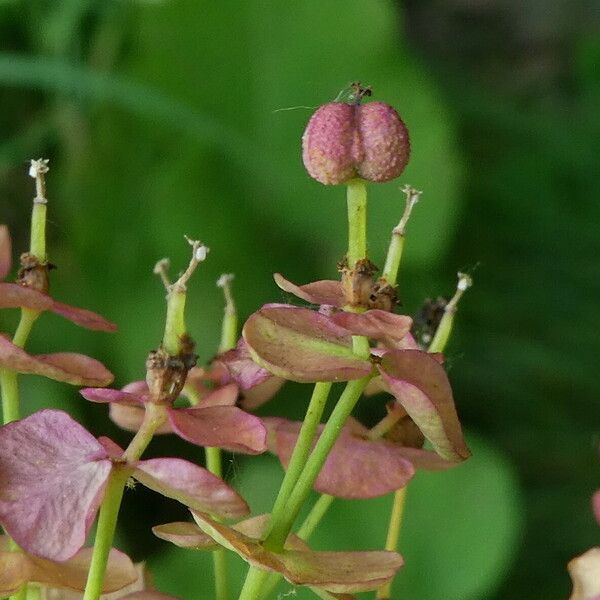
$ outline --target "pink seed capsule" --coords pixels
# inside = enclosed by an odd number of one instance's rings
[[[371,102],[363,105],[334,102],[321,106],[311,117],[303,136],[303,160],[308,173],[316,180],[327,185],[340,184],[357,177],[374,182],[387,182],[399,176],[407,164],[410,152],[409,136],[406,126],[392,107],[382,102]]]

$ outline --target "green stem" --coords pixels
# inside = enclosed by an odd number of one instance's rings
[[[248,571],[244,585],[240,593],[238,600],[257,600],[262,597],[263,584],[266,582],[270,575],[271,574],[267,571],[256,568],[258,567],[251,566]]]
[[[397,277],[405,243],[405,230],[413,208],[420,198],[421,192],[409,186],[404,186],[403,191],[406,195],[406,204],[404,212],[397,226],[392,231],[392,236],[382,275],[382,278],[391,286],[396,286]]]
[[[220,548],[212,552],[213,563],[214,569],[216,600],[227,600],[229,593],[228,589],[227,558],[225,548]],[[222,479],[222,467],[221,452],[220,448],[212,447],[205,447],[207,470]]]
[[[316,528],[329,509],[335,499],[334,496],[323,494],[318,499],[296,533],[297,536],[306,541],[308,541]],[[369,431],[368,437],[373,440],[381,438],[399,419],[404,412],[401,410],[390,412],[387,416]],[[271,573],[263,588],[261,597],[268,598],[282,577],[277,573]]]
[[[231,290],[231,282],[234,275],[226,274],[219,278],[217,285],[223,289],[225,300],[225,305],[219,349],[219,355],[235,347],[237,340],[238,324],[237,313]],[[227,556],[224,548],[220,548],[212,552],[215,582],[216,600],[227,600],[229,595],[228,584]],[[222,479],[222,462],[221,449],[214,447],[205,448],[206,456],[206,464],[208,471]]]
[[[21,317],[16,331],[15,332],[12,343],[21,348],[24,348],[31,331],[33,325],[39,316],[40,312],[31,309],[23,308],[21,311]]]
[[[297,536],[304,540],[308,540],[335,499],[335,497],[324,493],[316,502],[300,527],[297,533]]]
[[[29,591],[31,587],[27,584],[24,584],[17,592],[9,597],[10,600],[27,600],[30,592]]]
[[[459,300],[467,289],[472,285],[472,281],[471,277],[462,273],[458,274],[459,279],[455,294],[445,307],[443,316],[436,331],[433,339],[428,348],[428,352],[443,352],[451,335],[455,315]]]
[[[192,247],[192,257],[186,270],[174,284],[169,284],[166,272],[168,265],[168,260],[164,259],[158,262],[155,267],[154,272],[160,275],[167,288],[167,312],[162,347],[170,356],[179,356],[184,349],[184,339],[187,334],[185,323],[185,307],[187,291],[186,285],[199,263],[205,260],[208,250],[201,242],[187,239]]]
[[[20,417],[19,395],[17,373],[7,369],[0,369],[0,388],[2,396],[3,423],[6,424],[19,419]]]
[[[33,202],[31,221],[30,246],[30,254],[36,257],[41,264],[47,264],[46,245],[46,234],[47,206],[45,176],[48,171],[47,160],[40,159],[32,161],[30,173],[35,179],[36,189],[36,196]]]
[[[231,289],[231,283],[233,279],[233,274],[223,274],[217,282],[217,286],[222,288],[224,293],[225,301],[224,315],[222,323],[221,338],[219,348],[219,353],[223,353],[231,349],[235,348],[237,342],[238,330],[238,321],[237,312]]]
[[[25,596],[22,600],[42,600],[42,591],[39,585],[30,585],[27,589]]]
[[[348,232],[348,251],[347,258],[349,268],[353,268],[357,261],[366,258],[367,254],[367,195],[366,182],[361,179],[355,179],[348,182],[347,187]]]
[[[265,547],[272,550],[279,550],[284,547],[280,539],[280,535],[274,532],[274,525],[284,521],[288,510],[288,501],[304,469],[332,386],[332,382],[320,382],[315,384],[311,399],[281,486],[272,511],[271,522],[271,531],[265,542]]]
[[[123,454],[123,458],[128,462],[135,462],[139,459],[150,443],[156,431],[167,419],[167,410],[166,406],[152,403],[145,404],[145,412],[143,421],[139,429]]]
[[[276,552],[281,551],[302,506],[306,500],[320,471],[340,432],[371,377],[370,375],[361,379],[348,382],[312,452],[310,450],[331,385],[323,383],[316,383],[311,401],[271,516],[271,529],[264,543],[265,547]],[[347,183],[348,241],[347,261],[350,268],[367,256],[367,198],[366,181],[356,178]],[[239,600],[254,600],[261,597],[261,589],[270,575],[251,566]],[[369,357],[370,352],[368,339],[358,336],[353,336],[353,351],[361,356]],[[271,576],[268,585],[269,589],[276,583],[276,577]]]
[[[372,440],[376,440],[381,438],[393,428],[396,424],[406,413],[403,408],[399,403],[396,403],[391,411],[369,430],[368,435],[368,439]]]
[[[121,502],[129,473],[127,469],[113,469],[105,493],[100,509],[92,557],[84,594],[83,600],[98,600],[102,592],[103,585],[109,553],[112,546]],[[155,432],[166,420],[166,406],[147,403],[143,423],[125,451],[122,458],[129,463],[137,461],[149,444]]]
[[[227,557],[225,548],[220,548],[212,552],[215,581],[215,596],[216,600],[227,600],[229,594],[227,561]]]
[[[427,352],[442,352],[445,348],[451,333],[457,305],[463,293],[472,283],[471,278],[463,274],[459,274],[459,280],[456,293],[446,306],[444,314]],[[396,551],[404,512],[407,487],[403,487],[395,492],[386,541],[385,550]],[[371,439],[380,432],[384,435],[387,426],[388,431],[395,415],[402,415],[401,409],[391,412],[375,427],[371,430],[369,435]],[[391,598],[392,579],[377,591],[376,600],[387,600]]]
[[[18,373],[9,369],[0,369],[0,390],[2,398],[3,420],[4,424],[20,419],[20,408],[18,382]],[[24,347],[29,336],[32,327],[40,312],[24,308],[21,311],[21,318],[13,339],[13,343],[20,348]]]
[[[396,283],[397,275],[403,252],[405,240],[404,234],[397,233],[394,229],[392,236],[382,275],[382,278],[386,280],[388,284],[394,286]]]
[[[395,492],[386,542],[385,549],[389,551],[396,551],[404,512],[406,493],[407,488],[403,487]],[[376,598],[379,600],[390,600],[393,579],[377,590]]]
[[[33,255],[43,264],[47,263],[46,248],[46,221],[47,207],[45,203],[35,202],[32,211],[32,213],[30,247],[30,253]]]
[[[102,592],[103,584],[109,553],[112,546],[119,511],[128,475],[126,471],[116,470],[111,474],[100,510],[93,552],[83,600],[98,600]]]
[[[183,337],[186,333],[185,316],[186,290],[184,286],[180,287],[174,284],[168,294],[167,308],[167,312],[162,346],[167,353],[172,356],[178,356],[182,349],[182,341]]]
[[[360,379],[348,382],[312,452],[307,460],[295,486],[288,499],[285,511],[278,520],[272,519],[272,530],[264,544],[272,549],[282,549],[300,510],[310,493],[314,483],[328,455],[336,441],[348,417],[351,413],[372,375],[370,375]]]

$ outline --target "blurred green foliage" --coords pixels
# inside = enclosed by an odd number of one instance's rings
[[[11,225],[17,250],[26,248],[32,183],[26,176],[26,159],[43,155],[51,158],[49,243],[52,261],[59,266],[52,283],[55,297],[100,311],[121,326],[118,335],[90,334],[47,314],[36,325],[30,346],[33,351],[80,350],[101,359],[115,372],[118,385],[142,376],[145,356],[161,339],[165,295],[151,271],[155,260],[170,255],[175,272],[186,265],[188,249],[182,234],[200,237],[213,250],[190,286],[189,324],[203,362],[210,359],[218,345],[222,300],[214,283],[221,272],[235,271],[236,298],[243,318],[266,301],[288,300],[270,280],[276,270],[299,282],[332,276],[345,244],[344,190],[320,186],[305,175],[300,159],[300,136],[313,107],[330,100],[353,79],[373,85],[376,98],[395,105],[410,128],[413,152],[410,166],[399,182],[370,187],[370,251],[379,265],[403,206],[398,184],[409,183],[425,191],[410,226],[400,285],[405,312],[414,313],[424,297],[451,293],[456,270],[475,269],[476,286],[465,296],[448,360],[460,414],[473,437],[474,459],[453,472],[419,477],[411,487],[401,547],[408,562],[397,583],[403,597],[475,599],[565,598],[569,590],[565,562],[599,540],[588,505],[598,481],[599,424],[597,360],[600,283],[597,186],[600,83],[597,67],[600,45],[594,31],[572,9],[570,26],[535,1],[524,12],[511,3],[410,2],[306,2],[290,5],[275,2],[215,3],[191,1],[6,0],[0,3],[0,220]],[[119,543],[157,568],[157,580],[189,599],[213,585],[209,567],[196,555],[168,549],[149,534],[150,525],[185,517],[184,510],[141,489],[126,496]],[[364,504],[341,503],[325,522],[316,543],[328,548],[348,547],[358,540],[372,548],[382,545],[389,497]],[[49,405],[66,408],[95,432],[127,440],[107,419],[105,407],[84,405],[74,390],[35,378],[21,378],[25,413]],[[281,474],[274,460],[232,458],[227,462],[234,485],[240,485],[257,512],[267,510]],[[309,393],[305,386],[291,385],[263,412],[301,417]],[[154,443],[150,454],[183,455],[200,461],[202,452],[168,436]],[[383,413],[382,399],[361,403],[358,413],[367,423]],[[10,331],[16,315],[1,315],[0,327]]]

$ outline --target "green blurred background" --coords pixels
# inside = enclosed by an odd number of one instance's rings
[[[475,456],[463,466],[444,474],[419,475],[410,487],[400,548],[408,563],[398,578],[394,598],[421,600],[562,599],[569,595],[566,561],[600,541],[589,507],[590,494],[599,485],[598,308],[600,297],[598,172],[600,124],[600,16],[597,2],[513,0],[307,1],[296,3],[252,0],[220,3],[192,0],[0,0],[0,221],[10,225],[18,252],[26,248],[32,187],[25,159],[42,156],[51,159],[49,241],[55,297],[100,311],[121,326],[118,335],[91,334],[49,315],[38,321],[29,347],[34,351],[81,350],[105,361],[120,385],[142,376],[145,356],[160,341],[165,296],[151,270],[156,259],[169,255],[175,271],[185,265],[189,249],[182,234],[200,237],[212,250],[190,287],[189,324],[204,362],[217,349],[222,302],[214,283],[221,272],[236,272],[235,291],[242,318],[265,302],[289,299],[271,281],[276,270],[299,282],[333,276],[345,243],[344,189],[321,186],[307,177],[300,162],[300,136],[313,107],[331,100],[353,79],[373,85],[375,98],[395,105],[411,130],[412,163],[398,182],[370,187],[370,249],[373,260],[381,265],[391,230],[404,205],[398,184],[410,183],[425,192],[411,222],[400,282],[404,311],[413,314],[425,297],[452,294],[457,269],[472,272],[477,284],[464,299],[447,359],[456,399]],[[210,557],[177,550],[151,537],[149,526],[186,516],[183,508],[139,488],[127,494],[119,536],[119,545],[151,563],[159,587],[188,599],[211,597]],[[318,548],[380,548],[385,536],[390,497],[367,502],[339,502],[314,540]],[[97,434],[108,433],[123,444],[129,437],[108,422],[105,406],[86,406],[73,389],[36,378],[21,378],[25,413],[48,405],[65,407]],[[282,470],[269,456],[248,460],[238,456],[226,458],[228,478],[247,496],[255,512],[269,510]],[[263,412],[301,416],[307,403],[307,386],[289,385]],[[201,451],[169,436],[152,445],[151,455],[180,454],[201,461]],[[363,401],[358,412],[369,423],[382,414],[384,398]],[[16,314],[0,314],[1,330],[13,331]],[[309,599],[312,594],[283,585],[279,592]],[[244,570],[232,557],[238,580]]]

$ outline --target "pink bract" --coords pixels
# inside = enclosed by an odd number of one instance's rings
[[[346,302],[342,286],[340,281],[332,280],[322,280],[306,284],[299,286],[291,282],[278,273],[275,273],[273,277],[279,288],[303,300],[312,304],[333,306],[339,308],[343,307]]]
[[[109,440],[98,441],[66,413],[54,410],[43,410],[19,421],[12,422],[0,429],[0,522],[10,536],[29,554],[56,561],[63,561],[72,557],[83,545],[101,501],[108,478],[113,469],[126,469],[130,475],[148,487],[198,510],[206,511],[224,518],[240,517],[248,513],[248,508],[243,499],[221,480],[202,468],[181,459],[162,458],[126,464],[116,457],[121,449]]]
[[[417,468],[437,470],[450,468],[454,464],[442,459],[434,452],[418,448],[409,448],[385,439],[368,440],[368,430],[357,421],[350,417],[328,457],[315,483],[314,487],[318,492],[348,499],[363,499],[381,496],[405,486],[414,475]],[[279,418],[266,418],[265,423],[269,431],[268,441],[270,450],[277,455],[285,469],[293,452],[302,423]]]
[[[13,422],[0,428],[0,480],[2,484],[0,491],[0,522],[10,536],[29,553],[52,560],[62,561],[71,558],[83,545],[103,496],[104,489],[111,470],[111,463],[103,447],[94,437],[62,411],[42,410],[20,421]]]
[[[157,433],[174,433],[195,445],[217,447],[235,452],[254,454],[263,453],[266,449],[266,431],[260,419],[232,405],[237,397],[237,385],[229,384],[208,393],[198,406],[187,408],[167,407],[168,422],[161,426]],[[88,388],[81,390],[83,397],[94,402],[111,403],[111,418],[119,425],[127,430],[138,431],[144,416],[144,403],[148,401],[148,389],[145,382],[136,382],[121,390],[112,390]],[[127,392],[124,389],[137,390]]]
[[[259,385],[272,377],[271,373],[262,367],[253,360],[246,342],[242,337],[235,348],[222,354],[217,358],[216,363],[225,367],[226,371],[223,375],[222,384],[231,381],[236,383],[241,390],[247,390]]]
[[[442,458],[451,461],[465,460],[471,455],[464,441],[461,427],[456,411],[450,385],[445,371],[436,359],[427,353],[416,350],[400,350],[388,352],[384,355],[378,368],[385,384]]]
[[[104,386],[112,383],[113,375],[101,363],[89,357],[75,353],[59,353],[43,355],[31,355],[12,343],[5,337],[0,334],[0,367],[4,367],[20,373],[41,375],[55,380],[77,385],[89,385]]]
[[[336,313],[331,316],[332,321],[349,331],[354,335],[366,336],[372,339],[386,343],[390,348],[394,348],[398,344],[409,334],[412,323],[412,318],[404,315],[400,315],[377,309],[373,309],[362,313],[340,312]]]
[[[267,304],[248,318],[244,327],[243,334],[254,360],[274,374],[289,380],[301,382],[336,381],[345,381],[362,378],[371,372],[372,366],[370,362],[354,354],[352,348],[352,336],[347,330],[334,323],[330,317],[308,309],[287,305]]]

